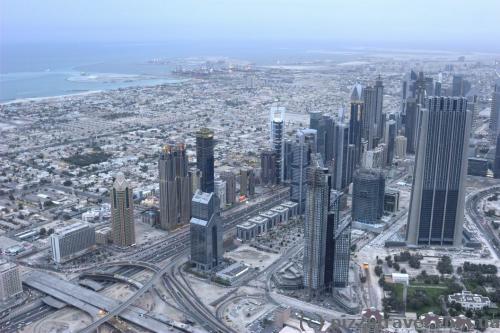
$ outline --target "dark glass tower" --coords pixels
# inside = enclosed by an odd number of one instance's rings
[[[385,190],[385,177],[382,171],[375,169],[359,169],[354,173],[353,182],[352,207],[352,218],[354,221],[371,224],[373,223],[377,223],[383,214],[383,205]]]
[[[410,245],[433,245],[460,246],[462,242],[465,192],[465,179],[467,171],[467,155],[468,141],[471,125],[471,112],[467,110],[467,99],[459,97],[433,97],[427,99],[426,108],[421,110],[417,149],[407,230],[407,240]]]
[[[206,192],[209,193],[214,192],[214,145],[215,147],[214,139],[214,135],[213,131],[207,128],[201,128],[196,134],[196,143],[197,163],[197,167],[202,173],[201,188],[202,192]]]

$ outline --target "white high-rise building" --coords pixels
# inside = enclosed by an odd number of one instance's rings
[[[22,284],[18,268],[16,264],[8,262],[0,263],[0,302],[4,302],[21,293],[22,293]]]
[[[399,159],[403,159],[406,157],[406,153],[407,141],[406,137],[402,136],[397,136],[395,139],[395,157]]]
[[[75,223],[57,230],[50,237],[53,262],[60,263],[66,261],[88,249],[96,244],[95,235],[95,228],[86,223]]]
[[[276,184],[282,183],[284,179],[284,148],[285,126],[285,107],[273,106],[270,110],[270,138],[271,148],[276,154],[277,158],[275,159],[276,167]]]
[[[226,195],[226,181],[222,180],[216,180],[214,183],[215,193],[217,196],[220,202],[220,207],[221,209],[225,208],[226,204],[227,204]]]

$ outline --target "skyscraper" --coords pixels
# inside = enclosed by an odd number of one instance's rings
[[[135,231],[133,207],[134,204],[133,199],[133,190],[125,179],[123,173],[118,173],[117,175],[111,191],[111,209],[112,233],[113,243],[118,246],[123,247],[129,246],[135,243]]]
[[[362,100],[362,86],[358,83],[353,89],[351,96],[351,104],[349,126],[349,144],[354,145],[354,159],[353,161],[354,167],[358,167],[361,162],[362,151],[363,125],[364,124],[366,115],[365,116],[364,104]]]
[[[402,136],[396,136],[395,141],[395,157],[399,159],[402,159],[406,157],[407,141],[406,137]]]
[[[372,224],[377,223],[382,216],[384,205],[383,205],[385,189],[385,177],[382,171],[375,169],[358,169],[354,174],[352,201],[352,217],[353,221]]]
[[[463,74],[455,74],[454,76],[453,74],[452,85],[452,96],[459,97],[465,97],[471,89],[471,85],[469,81],[465,79],[465,78]]]
[[[364,126],[364,137],[368,142],[368,149],[374,148],[383,135],[383,127],[382,125],[383,121],[382,117],[383,113],[383,91],[384,87],[380,75],[376,81],[374,86],[368,86],[363,89],[363,98],[366,115]]]
[[[190,223],[190,231],[191,261],[198,269],[205,270],[209,270],[217,266],[222,262],[223,248],[223,228],[220,220],[219,211],[219,205],[217,196],[213,193],[206,193],[199,191],[194,194],[192,201],[192,217]]]
[[[346,218],[342,220],[340,216],[340,203],[343,193],[335,190],[330,190],[329,207],[327,222],[326,240],[325,261],[325,272],[324,283],[326,288],[346,287],[348,283],[350,252],[351,228],[351,224],[350,220]]]
[[[285,117],[285,107],[272,106],[270,110],[270,131],[271,135],[270,137],[272,150],[276,153],[276,161],[275,159],[276,167],[276,184],[280,184],[284,179],[284,137],[285,125],[284,121]]]
[[[312,162],[312,166],[307,169],[307,196],[305,214],[304,234],[303,283],[304,287],[308,290],[310,298],[324,289],[325,270],[325,263],[327,226],[327,222],[329,206],[330,177],[327,169],[323,167],[320,158],[314,157]]]
[[[311,155],[315,153],[316,145],[316,130],[310,129],[298,129],[296,135],[295,140],[292,146],[292,152],[293,156],[291,166],[291,192],[290,196],[292,201],[298,203],[298,210],[299,214],[303,213],[305,208],[306,192],[306,181],[307,183],[306,172],[307,168],[310,164],[311,159]]]
[[[417,103],[416,98],[411,97],[406,99],[406,104],[405,131],[405,135],[407,139],[407,145],[406,149],[407,153],[411,154],[415,154],[416,150],[417,139],[418,131],[417,132],[418,127],[419,113],[420,107]]]
[[[232,205],[237,202],[236,201],[236,176],[233,172],[229,171],[224,171],[226,172],[222,172],[220,176],[222,180],[226,181],[226,200],[227,204]]]
[[[192,198],[192,196],[197,190],[201,190],[201,186],[202,176],[201,170],[195,167],[193,167],[189,169],[188,174],[190,185],[190,198]]]
[[[320,154],[323,159],[325,163],[333,158],[332,156],[333,154],[333,118],[327,115],[324,115],[320,112],[316,111],[310,113],[310,124],[309,128],[313,129],[317,131],[317,144],[316,151]]]
[[[240,171],[240,195],[245,196],[247,197],[252,196],[255,194],[255,180],[254,171],[252,168],[246,167],[247,168],[242,168]]]
[[[264,150],[261,154],[261,181],[263,185],[271,185],[275,184],[277,179],[276,174],[276,159],[277,155],[274,151],[270,150]]]
[[[171,143],[164,146],[161,153],[158,162],[160,189],[160,226],[166,230],[171,230],[180,225],[186,224],[190,221],[191,197],[193,190],[193,184],[191,184],[192,179],[188,171],[188,159],[186,153],[185,147],[183,143]]]
[[[214,145],[215,147],[214,139],[214,135],[213,131],[207,128],[201,128],[196,134],[196,146],[197,164],[197,168],[202,171],[201,191],[210,193],[214,191]]]
[[[333,182],[333,188],[340,191],[344,190],[351,183],[354,166],[355,145],[349,145],[349,127],[338,120],[334,126],[333,145],[334,149],[333,154],[334,165]]]
[[[418,245],[439,245],[460,246],[462,241],[462,234],[464,211],[465,187],[465,178],[467,171],[467,153],[468,141],[471,125],[471,113],[467,109],[467,102],[466,98],[434,97],[427,100],[427,108],[421,110],[419,131],[412,191],[407,229],[407,240],[409,244]]]
[[[391,165],[392,164],[395,153],[395,148],[396,126],[396,122],[393,120],[389,120],[386,124],[386,131],[385,140],[387,151],[387,165]]]
[[[491,106],[490,121],[489,127],[490,129],[490,134],[492,138],[496,138],[500,133],[500,79],[496,80],[493,90]]]

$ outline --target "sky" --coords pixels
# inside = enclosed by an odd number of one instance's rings
[[[386,44],[445,45],[458,45],[471,48],[488,45],[500,48],[500,0],[494,0],[323,0],[92,0],[0,0],[0,35],[2,43],[95,42],[146,42],[172,40],[225,40],[336,41],[374,46]]]

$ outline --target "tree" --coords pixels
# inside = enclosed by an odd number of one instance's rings
[[[437,270],[442,274],[449,274],[453,273],[453,268],[451,260],[452,259],[448,256],[443,256],[439,261],[437,265]]]
[[[400,271],[400,267],[399,263],[395,262],[393,265],[393,266],[396,271]]]
[[[420,262],[419,258],[415,256],[411,256],[409,260],[409,266],[413,268],[418,269],[420,268]]]
[[[64,186],[68,187],[72,185],[72,181],[70,180],[66,180],[63,182],[63,186]]]
[[[383,271],[381,266],[380,265],[376,265],[378,266],[375,266],[374,271],[376,275],[380,277],[382,275]]]
[[[49,235],[53,234],[54,233],[54,229],[52,228],[50,228],[47,233]]]
[[[46,228],[42,227],[43,228],[40,228],[39,232],[41,236],[45,236],[47,232]]]

